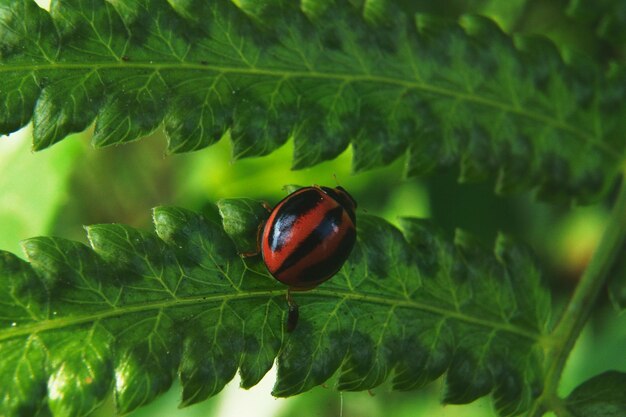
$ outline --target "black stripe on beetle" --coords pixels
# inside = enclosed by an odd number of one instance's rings
[[[288,242],[289,234],[294,224],[301,216],[314,209],[321,201],[319,194],[314,190],[304,191],[298,194],[298,198],[286,199],[276,207],[286,214],[282,216],[275,216],[270,226],[268,240],[269,238],[270,247],[272,251],[280,251]]]
[[[290,268],[301,262],[305,263],[309,260],[307,256],[320,246],[328,237],[337,232],[341,223],[344,209],[340,206],[329,211],[311,233],[303,240],[297,246],[274,273],[276,275],[280,275]],[[323,260],[317,264],[324,264]]]
[[[348,214],[351,218],[354,224],[356,223],[355,214],[355,210],[357,206],[357,203],[347,191],[340,186],[334,189],[327,187],[321,187],[325,193],[329,195],[339,203],[343,208],[352,206],[354,208],[351,210],[346,210]]]
[[[314,282],[319,279],[320,276],[331,276],[338,272],[343,265],[345,259],[347,259],[356,240],[356,234],[354,230],[349,230],[340,243],[334,257],[310,266],[302,271],[299,276],[300,280],[304,282]]]

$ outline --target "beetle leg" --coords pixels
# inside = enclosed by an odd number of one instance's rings
[[[290,333],[294,331],[297,326],[299,317],[299,308],[297,304],[294,300],[291,295],[291,287],[287,291],[286,297],[288,305],[288,314],[286,324],[286,331]]]

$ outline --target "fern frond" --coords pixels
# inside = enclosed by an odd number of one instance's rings
[[[424,15],[408,16],[395,10],[390,2],[367,2],[359,9],[346,1],[302,2],[236,2],[243,11],[227,0],[206,2],[143,0],[128,2],[93,0],[60,0],[52,3],[50,15],[30,0],[1,0],[0,5],[0,133],[12,132],[33,119],[35,149],[42,149],[95,122],[94,145],[106,146],[135,140],[164,125],[170,154],[206,148],[229,131],[236,158],[270,153],[290,138],[294,140],[293,168],[306,167],[335,157],[351,144],[354,151],[353,169],[359,171],[387,164],[406,153],[408,175],[424,175],[437,168],[459,163],[461,182],[495,178],[498,192],[537,187],[542,198],[593,201],[607,189],[624,155],[624,82],[607,77],[591,65],[565,64],[553,46],[546,41],[510,38],[486,18],[467,16],[456,22],[445,22]]]
[[[282,330],[286,311],[285,288],[269,276],[258,260],[242,261],[232,240],[245,246],[242,236],[250,238],[256,233],[256,215],[265,212],[259,203],[246,199],[220,202],[221,219],[216,207],[201,215],[175,207],[154,209],[156,234],[141,232],[122,225],[99,225],[86,227],[91,247],[59,238],[39,237],[24,242],[28,263],[5,251],[0,256],[0,415],[29,416],[47,408],[55,415],[82,416],[97,406],[112,388],[121,414],[147,403],[169,388],[177,374],[182,386],[182,405],[197,403],[216,393],[239,371],[244,388],[256,385],[277,358],[278,373],[275,396],[290,396],[320,385],[339,370],[339,390],[366,390],[390,378],[395,389],[406,390],[421,387],[447,372],[445,402],[466,403],[492,392],[496,406],[502,415],[518,415],[541,389],[542,337],[547,331],[550,303],[546,292],[539,284],[539,273],[526,253],[507,238],[499,236],[494,255],[477,247],[469,236],[459,232],[454,243],[422,220],[404,219],[404,233],[375,216],[361,216],[358,243],[351,257],[336,277],[311,292],[295,294],[301,308],[299,325],[292,334]]]
[[[586,381],[573,390],[571,394],[566,398],[565,405],[569,413],[575,417],[608,417],[626,415],[626,400],[623,394],[626,389],[626,373],[615,371],[607,371]]]
[[[595,29],[595,34],[601,39],[613,45],[618,48],[623,48],[624,42],[626,42],[626,3],[618,0],[602,0],[598,1],[582,0],[570,0],[566,13],[584,24],[588,24]]]

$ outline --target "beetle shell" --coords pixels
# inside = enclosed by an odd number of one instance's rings
[[[341,268],[353,249],[356,239],[356,203],[349,193],[341,187],[334,188],[313,186],[302,188],[289,195],[277,204],[271,212],[262,232],[261,247],[263,259],[270,273],[278,280],[295,290],[305,290],[315,287],[330,278]]]

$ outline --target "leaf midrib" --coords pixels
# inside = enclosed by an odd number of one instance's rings
[[[75,70],[88,70],[129,68],[134,69],[169,70],[207,70],[216,72],[246,75],[267,76],[278,78],[307,78],[333,80],[344,82],[368,82],[395,85],[409,89],[420,90],[426,92],[490,107],[548,125],[568,133],[582,141],[591,144],[605,153],[612,159],[619,160],[619,152],[602,141],[600,137],[581,130],[561,120],[543,114],[474,94],[446,88],[418,81],[412,81],[384,76],[368,74],[355,74],[312,71],[290,71],[252,67],[231,67],[207,64],[179,62],[173,63],[152,63],[135,62],[100,62],[78,63],[54,63],[31,65],[0,65],[0,73],[19,71],[35,71],[56,69]]]
[[[174,308],[213,302],[257,298],[284,297],[285,289],[251,291],[207,296],[202,295],[186,298],[179,298],[156,302],[128,305],[110,310],[82,316],[65,317],[28,324],[6,329],[0,333],[0,342],[14,338],[73,326],[102,320],[123,315],[170,308]],[[448,318],[488,328],[495,329],[518,335],[538,343],[542,338],[541,334],[507,323],[489,320],[467,315],[457,311],[453,311],[407,299],[394,299],[372,294],[323,289],[310,290],[308,294],[336,299],[349,300],[390,306],[391,307],[410,308],[435,314]]]

